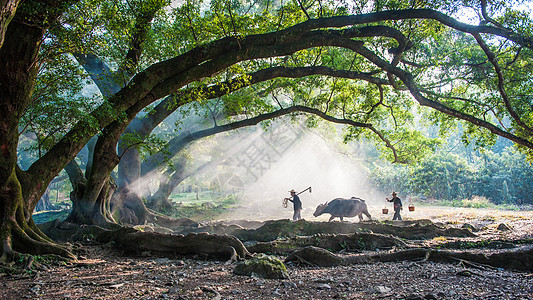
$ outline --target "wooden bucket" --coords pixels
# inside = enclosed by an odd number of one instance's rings
[[[415,206],[412,204],[411,203],[408,207],[408,208],[410,212],[415,211]]]
[[[388,208],[383,208],[382,211],[383,214],[388,214]]]

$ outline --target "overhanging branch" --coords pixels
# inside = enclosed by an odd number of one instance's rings
[[[298,105],[280,109],[273,112],[261,114],[254,117],[217,126],[207,129],[197,131],[185,136],[180,135],[170,140],[167,148],[172,156],[179,152],[192,142],[199,139],[219,133],[255,125],[263,121],[281,117],[282,116],[295,113],[303,113],[315,115],[329,122],[363,128],[367,128],[377,135],[386,145],[392,151],[396,162],[397,158],[396,150],[389,140],[378,130],[372,124],[359,122],[344,118],[337,118],[314,108]],[[141,166],[142,174],[147,174],[157,168],[166,158],[164,153],[160,152],[151,156],[150,158],[143,162]]]

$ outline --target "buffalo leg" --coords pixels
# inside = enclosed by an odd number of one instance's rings
[[[329,220],[328,222],[330,222],[336,217],[332,215]]]

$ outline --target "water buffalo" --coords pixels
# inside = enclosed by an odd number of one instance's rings
[[[362,214],[364,214],[371,220],[371,216],[368,212],[367,206],[365,200],[355,197],[353,197],[350,199],[337,198],[331,201],[324,204],[320,204],[316,209],[313,215],[316,217],[322,214],[327,213],[331,214],[329,221],[332,221],[335,217],[339,217],[342,222],[344,217],[350,217],[359,216],[360,221],[364,220]]]

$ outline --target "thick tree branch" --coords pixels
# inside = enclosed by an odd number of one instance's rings
[[[155,4],[140,5],[139,12],[136,17],[135,26],[133,30],[133,36],[130,42],[130,48],[127,53],[124,61],[118,72],[123,74],[124,85],[126,84],[134,73],[134,69],[138,66],[142,51],[142,45],[146,39],[150,29],[150,25],[157,12],[162,8],[164,1],[160,1]]]
[[[6,0],[0,2],[0,48],[2,47],[7,29],[17,10],[18,6],[24,0]]]
[[[478,26],[466,24],[458,21],[440,12],[429,9],[407,9],[405,10],[394,10],[347,16],[340,16],[325,18],[312,19],[294,26],[290,28],[291,30],[303,32],[319,28],[338,28],[353,25],[366,24],[389,20],[429,19],[437,21],[449,27],[462,32],[472,33],[485,33],[503,37],[523,46],[533,49],[533,38],[524,36],[508,29],[482,25]]]
[[[502,129],[489,122],[480,119],[472,115],[454,109],[440,102],[424,97],[416,84],[411,74],[399,68],[393,66],[362,45],[362,44],[352,40],[345,40],[339,39],[338,46],[350,49],[360,54],[382,69],[395,75],[405,84],[414,98],[418,101],[420,105],[430,107],[438,111],[473,124],[479,127],[487,129],[492,133],[498,135],[533,150],[533,142]]]
[[[503,101],[506,108],[510,115],[517,124],[521,127],[528,131],[530,134],[533,133],[533,129],[524,122],[514,109],[505,90],[504,83],[504,77],[501,69],[498,63],[494,54],[483,40],[479,34],[473,34],[476,40],[487,56],[488,59],[494,67],[498,80],[498,89]]]
[[[146,117],[140,120],[147,126],[138,126],[144,128],[154,128],[172,113],[180,106],[193,100],[194,95],[202,95],[207,99],[212,99],[235,91],[244,87],[252,85],[269,80],[282,77],[287,78],[300,78],[313,75],[320,75],[333,77],[367,81],[371,83],[384,85],[388,84],[387,80],[372,76],[374,73],[369,73],[341,70],[335,70],[331,68],[319,66],[313,67],[286,67],[281,66],[277,67],[272,67],[249,74],[240,76],[216,85],[180,91],[168,97],[155,107],[153,111]]]
[[[387,138],[371,124],[358,122],[353,120],[342,118],[337,118],[314,108],[298,105],[280,109],[273,112],[261,114],[255,117],[250,118],[221,125],[207,129],[201,130],[188,134],[184,134],[177,136],[169,141],[168,146],[166,151],[155,154],[150,157],[141,164],[141,174],[147,174],[153,171],[168,159],[168,153],[172,156],[177,154],[193,141],[219,133],[237,129],[244,127],[256,125],[263,121],[280,117],[289,114],[300,112],[315,115],[329,122],[363,128],[369,129],[379,137],[393,153],[394,157],[397,159],[396,150]]]
[[[493,19],[488,15],[487,8],[487,0],[481,0],[482,15],[485,20],[489,23],[491,23],[496,26],[500,28],[503,28],[503,26],[499,23]]]
[[[75,186],[77,183],[86,181],[85,177],[82,170],[81,169],[75,160],[72,160],[66,165],[65,170],[67,173],[72,186]]]

